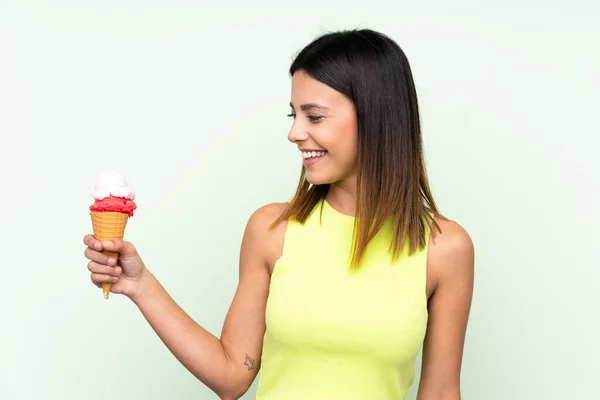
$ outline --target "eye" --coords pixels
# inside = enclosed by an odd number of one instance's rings
[[[288,117],[294,118],[297,116],[295,114],[291,113],[286,116]]]
[[[308,119],[312,122],[318,122],[323,118],[322,116],[308,115]]]

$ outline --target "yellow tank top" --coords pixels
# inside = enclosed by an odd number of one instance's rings
[[[388,250],[392,236],[392,223],[388,223],[369,245],[360,269],[354,271],[349,268],[354,218],[343,214],[332,208],[327,201],[321,201],[304,225],[290,220],[285,233],[283,252],[273,271],[266,311],[266,328],[257,395],[257,400],[359,400],[404,400],[414,380],[415,372],[415,359],[423,343],[428,318],[426,290],[426,248],[408,257],[408,241],[401,257],[392,263]]]

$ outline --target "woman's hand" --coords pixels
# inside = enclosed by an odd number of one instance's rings
[[[91,279],[94,284],[99,287],[105,282],[111,282],[111,293],[123,294],[131,298],[135,297],[139,290],[146,272],[146,268],[141,258],[132,243],[118,239],[110,241],[100,242],[93,235],[89,234],[84,237],[84,244],[87,246],[84,253],[85,257],[91,261],[88,264],[88,268],[91,273]],[[119,252],[118,260],[108,255],[103,253],[103,251]]]

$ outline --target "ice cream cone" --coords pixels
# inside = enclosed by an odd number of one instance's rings
[[[129,217],[127,214],[119,212],[91,212],[91,216],[94,236],[97,240],[102,241],[116,239],[123,239],[125,230]],[[108,299],[111,287],[111,283],[103,283],[102,286],[103,292],[105,299]],[[103,253],[113,257],[118,260],[119,252],[103,251]]]

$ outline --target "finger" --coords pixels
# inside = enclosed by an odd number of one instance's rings
[[[123,240],[119,239],[113,239],[111,240],[103,241],[101,244],[104,250],[114,251],[116,252],[120,252],[123,250],[124,244]]]
[[[99,264],[95,262],[91,261],[88,264],[88,270],[93,273],[101,274],[106,275],[116,276],[118,277],[122,272],[122,271],[121,267],[115,267]]]
[[[112,283],[116,282],[119,278],[119,277],[103,274],[92,273],[91,276],[92,282],[96,284],[108,283]]]
[[[126,255],[131,255],[137,252],[132,243],[116,238],[118,239],[114,239],[102,242],[102,248],[105,250],[117,252]]]
[[[96,239],[93,235],[89,234],[87,234],[86,236],[85,234],[83,241],[85,245],[97,251],[102,251],[102,247],[101,242]]]
[[[113,257],[103,253],[98,252],[88,247],[84,251],[84,256],[91,261],[95,262],[99,264],[109,265],[113,266],[116,265],[117,260]]]

